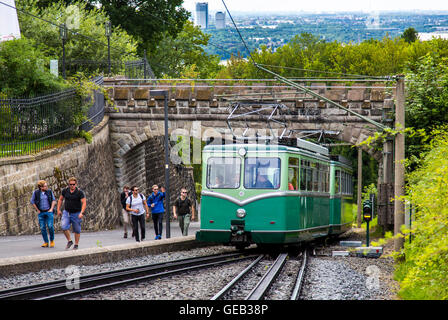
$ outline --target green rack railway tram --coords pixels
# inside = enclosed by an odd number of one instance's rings
[[[195,236],[198,241],[219,243],[243,248],[252,244],[262,245],[289,245],[340,234],[350,229],[354,219],[352,212],[353,196],[352,170],[350,161],[340,156],[329,155],[328,148],[303,140],[297,139],[293,146],[274,144],[239,144],[207,145],[203,151],[203,189],[201,195],[201,220],[200,229]]]

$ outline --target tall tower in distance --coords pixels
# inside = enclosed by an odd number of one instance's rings
[[[225,29],[226,24],[225,19],[225,12],[219,11],[215,13],[215,23],[216,29]]]
[[[208,3],[206,2],[200,2],[196,3],[196,25],[197,25],[204,29],[208,28]]]

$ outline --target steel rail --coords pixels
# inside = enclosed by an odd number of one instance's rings
[[[71,290],[67,288],[67,280],[63,279],[49,282],[8,289],[0,291],[0,300],[5,299],[51,299],[72,296],[87,292],[104,288],[151,278],[156,276],[158,277],[193,269],[201,268],[251,258],[253,255],[243,255],[240,253],[232,253],[228,254],[223,254],[200,257],[196,257],[162,263],[133,267],[87,275],[83,276],[79,278],[79,286],[90,286],[79,290]],[[120,278],[125,280],[116,281]]]
[[[216,300],[220,299],[236,285],[248,272],[254,268],[264,256],[265,255],[261,254],[247,267],[232,280],[224,287],[209,300]]]
[[[270,287],[277,277],[285,264],[288,257],[288,253],[283,253],[278,256],[276,260],[262,278],[252,291],[248,295],[244,300],[261,300],[267,292]]]
[[[291,295],[290,300],[298,300],[299,298],[303,283],[304,276],[307,263],[307,252],[306,248],[303,252],[303,256],[302,263],[300,270],[298,273],[296,281],[295,286]]]

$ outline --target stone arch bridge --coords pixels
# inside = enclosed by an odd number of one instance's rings
[[[279,115],[288,123],[288,128],[301,131],[319,131],[331,133],[333,137],[347,144],[356,145],[376,133],[374,126],[359,118],[322,100],[275,81],[267,80],[236,80],[207,82],[177,81],[139,82],[116,78],[105,78],[104,85],[111,98],[106,107],[109,118],[110,133],[116,181],[119,189],[130,180],[147,188],[163,172],[163,163],[164,109],[164,96],[155,96],[149,93],[154,90],[166,90],[168,97],[169,135],[175,133],[204,139],[226,131],[229,107],[237,101],[251,102],[248,108],[254,111],[262,107],[257,102],[270,102],[285,105],[288,109],[287,114]],[[394,82],[376,82],[367,80],[347,83],[343,81],[335,82],[329,81],[308,80],[299,84],[336,102],[343,106],[375,121],[392,126],[394,117],[397,89]],[[385,143],[382,151],[376,151],[366,147],[361,147],[379,162],[379,224],[390,228],[394,222],[393,213],[393,204],[390,200],[394,195],[392,145],[390,141]],[[255,130],[266,130],[266,122],[256,115],[252,114],[246,117],[248,125]]]

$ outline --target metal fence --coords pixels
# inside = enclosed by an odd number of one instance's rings
[[[74,89],[70,89],[64,91],[27,99],[0,99],[0,157],[11,157],[32,154],[47,149],[53,148],[65,142],[69,139],[75,137],[77,129],[81,129],[87,131],[97,124],[103,119],[104,113],[104,96],[99,92],[94,93],[93,101],[85,101],[78,95]],[[80,126],[78,126],[80,114],[83,114],[83,106],[87,103],[91,104],[86,114],[87,120]],[[102,81],[102,77],[95,80],[97,83]]]
[[[154,79],[155,77],[154,73],[147,59],[143,58],[138,60],[130,61],[118,61],[98,60],[65,60],[67,61],[59,60],[58,63],[58,67],[61,73],[64,74],[64,68],[66,76],[72,76],[79,72],[89,75],[123,75],[129,79]]]

